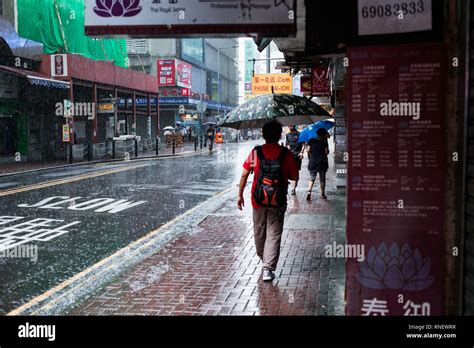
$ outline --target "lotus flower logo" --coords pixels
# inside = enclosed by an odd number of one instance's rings
[[[356,278],[367,288],[380,289],[401,289],[411,291],[417,291],[422,290],[430,286],[435,279],[429,275],[431,267],[431,259],[427,258],[423,259],[418,249],[412,250],[408,244],[404,244],[400,251],[398,244],[393,242],[388,250],[384,242],[377,247],[372,247],[369,251],[368,256],[364,262],[360,265],[360,273],[356,274]]]
[[[140,5],[140,0],[96,0],[96,7],[93,9],[96,14],[102,17],[130,17],[134,16],[138,14],[142,11],[142,7],[138,5]]]

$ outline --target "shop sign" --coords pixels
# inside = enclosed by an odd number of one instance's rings
[[[349,246],[365,246],[365,260],[361,262],[349,258],[346,263],[346,315],[443,315],[443,285],[445,276],[442,263],[445,252],[445,243],[443,235],[444,195],[446,178],[444,117],[445,113],[446,87],[444,83],[446,74],[446,49],[440,44],[356,47],[348,49],[350,64],[348,70],[346,96],[348,163],[348,177],[347,242]]]
[[[70,126],[66,124],[67,125],[63,125],[62,130],[62,141],[65,142],[70,142]]]
[[[427,31],[432,29],[432,0],[358,0],[358,26],[359,36],[370,35],[390,34],[423,31]]]
[[[252,94],[256,95],[260,94],[283,93],[287,93],[291,94],[293,85],[292,76],[288,74],[255,74],[253,78],[252,85]]]
[[[56,55],[51,55],[51,76],[54,77],[67,77],[68,75],[68,61],[67,54],[54,54]]]
[[[103,35],[126,34],[130,36],[138,35],[159,36],[176,36],[176,34],[184,34],[188,35],[197,34],[241,34],[257,33],[262,34],[279,34],[285,36],[295,33],[295,0],[257,0],[235,1],[222,0],[210,1],[170,0],[162,1],[140,0],[132,1],[118,0],[114,1],[92,0],[85,0],[85,31],[87,35]]]

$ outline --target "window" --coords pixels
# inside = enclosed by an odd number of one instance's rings
[[[134,54],[147,54],[149,53],[148,44],[148,39],[130,39],[126,41],[127,47],[127,53]]]

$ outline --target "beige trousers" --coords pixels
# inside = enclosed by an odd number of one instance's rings
[[[284,214],[287,207],[277,208],[260,207],[262,208],[253,208],[254,236],[257,254],[263,260],[263,268],[274,271],[276,268],[280,253],[280,248],[284,222]]]

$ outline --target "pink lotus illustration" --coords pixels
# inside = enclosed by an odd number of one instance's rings
[[[422,290],[430,286],[435,279],[429,275],[431,267],[431,259],[427,258],[423,259],[418,249],[412,250],[408,244],[404,244],[401,251],[397,243],[393,242],[388,250],[384,242],[377,247],[374,246],[370,248],[367,259],[360,266],[360,273],[356,274],[356,278],[367,288],[380,289],[400,289],[412,291],[417,291]]]
[[[140,5],[140,0],[96,0],[97,7],[93,9],[96,14],[102,17],[130,17],[134,16],[138,14],[142,11],[142,7],[138,5]]]

